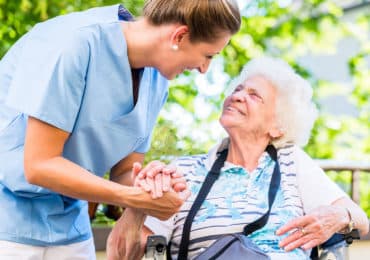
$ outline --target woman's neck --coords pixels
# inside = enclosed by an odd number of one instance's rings
[[[254,138],[248,138],[247,136],[239,137],[234,137],[230,136],[230,141],[228,154],[227,161],[242,166],[250,172],[257,168],[259,159],[265,150],[269,143],[269,139],[261,139],[257,140]]]

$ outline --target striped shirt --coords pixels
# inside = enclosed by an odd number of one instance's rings
[[[275,163],[265,151],[259,159],[258,166],[254,171],[249,173],[242,167],[226,162],[224,167],[221,171],[220,176],[213,186],[194,219],[191,229],[188,255],[190,259],[198,255],[223,234],[242,232],[244,226],[256,220],[268,210],[268,189]],[[308,259],[308,253],[299,248],[289,252],[285,252],[278,244],[285,236],[276,236],[275,231],[280,227],[296,217],[304,215],[305,210],[302,200],[301,192],[297,177],[297,165],[293,155],[297,147],[291,146],[278,150],[278,157],[281,173],[281,184],[272,207],[268,222],[263,228],[249,235],[253,242],[257,245],[273,259]],[[166,235],[171,241],[171,252],[173,259],[177,258],[184,223],[187,215],[210,168],[215,159],[216,150],[214,148],[208,155],[188,156],[179,158],[174,162],[177,168],[184,173],[192,193],[191,197],[186,201],[175,217],[161,226],[161,230],[158,230],[158,225],[153,223],[153,219],[147,220],[146,225],[156,233]],[[332,202],[345,194],[333,183],[328,178],[325,182],[328,186],[336,186],[328,189],[335,190],[334,194],[328,199]]]

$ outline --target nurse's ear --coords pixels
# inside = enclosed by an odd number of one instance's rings
[[[189,30],[187,26],[185,25],[180,25],[176,27],[175,28],[172,33],[170,38],[170,42],[171,46],[170,47],[174,50],[178,50],[183,40],[187,37],[189,37]]]

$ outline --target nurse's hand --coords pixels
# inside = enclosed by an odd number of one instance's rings
[[[177,213],[187,197],[187,195],[179,194],[173,191],[164,192],[162,197],[154,199],[152,199],[151,195],[140,187],[129,187],[130,191],[125,194],[126,207],[135,208],[140,211],[147,215],[150,215],[157,218],[161,220],[166,220],[176,213]]]
[[[152,161],[144,168],[138,163],[134,163],[132,172],[135,186],[142,187],[146,191],[151,193],[153,199],[163,197],[163,192],[167,192],[171,190],[177,192],[181,196],[186,199],[190,194],[187,188],[186,180],[184,179],[182,174],[173,166],[168,166],[161,162],[157,161]]]

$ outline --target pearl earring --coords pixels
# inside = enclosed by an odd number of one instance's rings
[[[179,48],[180,47],[176,44],[174,44],[171,46],[172,50],[177,51]]]

